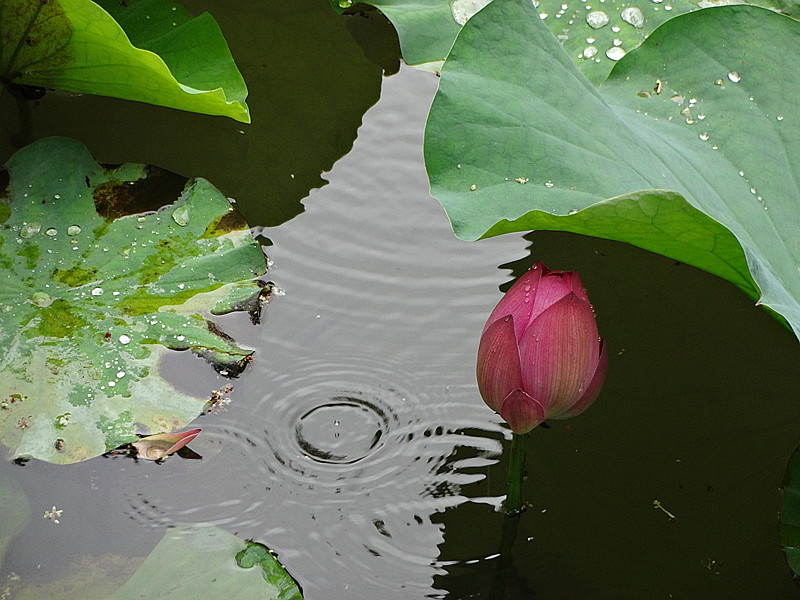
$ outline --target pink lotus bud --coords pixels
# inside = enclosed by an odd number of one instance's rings
[[[516,281],[491,313],[482,334],[478,352],[477,377],[480,393],[487,405],[501,415],[515,434],[526,433],[547,419],[562,419],[578,415],[589,407],[600,392],[607,368],[607,350],[604,341],[599,339],[594,313],[585,291],[576,272],[551,271],[539,262]]]
[[[138,458],[149,460],[158,460],[181,449],[195,438],[201,430],[195,429],[190,431],[167,434],[159,434],[144,437],[132,444],[136,450]]]

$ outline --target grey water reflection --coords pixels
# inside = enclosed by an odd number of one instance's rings
[[[260,231],[273,241],[271,277],[286,293],[267,307],[256,361],[237,383],[228,409],[199,421],[204,433],[191,446],[205,457],[179,489],[169,485],[169,469],[149,469],[146,492],[127,490],[119,498],[140,523],[190,520],[209,521],[272,546],[311,600],[349,598],[413,599],[436,596],[432,578],[444,572],[438,556],[444,528],[431,517],[468,500],[460,489],[485,478],[484,469],[498,460],[503,434],[496,417],[479,401],[474,380],[474,356],[482,323],[503,279],[496,264],[524,253],[524,241],[516,235],[477,246],[455,240],[441,208],[429,197],[421,153],[422,126],[435,85],[434,77],[405,68],[399,76],[385,79],[382,101],[368,113],[353,151],[332,169],[329,185],[309,196],[305,212],[286,226]]]

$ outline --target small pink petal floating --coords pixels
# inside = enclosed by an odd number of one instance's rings
[[[136,449],[137,457],[148,460],[158,460],[173,453],[187,445],[190,442],[200,433],[201,429],[194,429],[189,431],[166,434],[158,434],[144,437],[131,445]]]

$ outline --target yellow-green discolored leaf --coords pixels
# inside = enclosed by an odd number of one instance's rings
[[[107,170],[96,163],[81,143],[63,138],[45,138],[19,151],[6,164],[9,186],[0,196],[0,205],[11,209],[0,227],[0,439],[15,456],[30,456],[57,463],[79,462],[138,439],[136,434],[177,431],[201,413],[208,398],[190,396],[174,388],[161,376],[159,362],[172,350],[190,350],[208,359],[219,371],[237,375],[249,362],[252,352],[239,346],[214,323],[213,315],[247,309],[256,318],[267,289],[255,278],[266,272],[264,254],[224,195],[203,179],[186,180],[143,165],[129,164]],[[143,213],[139,202],[143,196],[150,204]]]
[[[127,6],[111,3],[118,17],[125,22],[126,11],[136,11],[137,18],[129,18],[127,26],[141,47],[133,46],[125,31],[103,7],[89,0],[0,0],[0,79],[7,82],[116,97],[213,115],[227,116],[245,123],[251,122],[246,101],[247,89],[216,22],[208,13],[189,20],[184,10],[169,2],[152,3],[130,0]],[[146,27],[140,25],[141,20],[153,22]],[[152,20],[146,13],[152,9]]]

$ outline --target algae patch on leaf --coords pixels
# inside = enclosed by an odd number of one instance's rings
[[[178,183],[172,175],[168,188],[175,192],[167,205],[136,213],[137,195],[151,198],[148,176],[165,177],[162,171],[146,166],[128,164],[108,170],[97,164],[80,142],[63,138],[47,138],[20,150],[7,163],[8,186],[0,192],[0,213],[6,218],[0,225],[0,439],[15,456],[29,456],[56,463],[78,462],[137,439],[135,434],[178,430],[201,413],[207,398],[192,397],[176,389],[159,375],[159,362],[169,351],[190,349],[205,358],[220,372],[235,376],[250,362],[252,351],[240,347],[213,322],[213,315],[247,309],[255,322],[269,287],[256,278],[266,273],[265,257],[243,221],[227,217],[234,210],[224,195],[202,178]],[[179,224],[176,213],[185,216]]]

